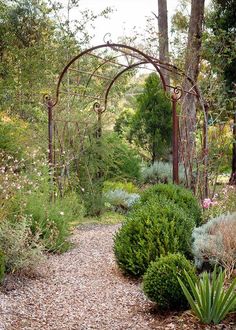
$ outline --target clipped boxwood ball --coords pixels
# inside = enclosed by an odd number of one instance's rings
[[[191,190],[185,188],[177,185],[171,184],[157,184],[144,191],[141,197],[141,203],[144,204],[151,198],[167,198],[171,200],[179,206],[183,208],[188,215],[194,219],[197,226],[201,224],[202,220],[202,210],[196,198],[193,194]]]
[[[183,209],[178,207],[174,202],[163,198],[162,200],[151,199],[144,205],[137,205],[129,214],[126,220],[116,234],[114,240],[114,252],[118,265],[124,273],[135,276],[139,276],[143,275],[150,263],[161,255],[165,255],[169,253],[181,252],[187,256],[191,256],[191,234],[195,224],[193,219],[188,217]]]
[[[184,273],[185,269],[189,275],[193,280],[196,279],[195,269],[191,263],[181,254],[169,254],[169,255],[161,257],[155,261],[150,264],[144,276],[143,281],[143,288],[144,292],[150,300],[156,302],[159,308],[163,310],[183,310],[188,308],[188,303],[183,292],[181,287],[178,281],[178,277],[182,280],[185,285],[189,288],[189,286]]]

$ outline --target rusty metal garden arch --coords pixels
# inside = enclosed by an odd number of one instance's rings
[[[48,111],[48,138],[49,142],[48,149],[48,159],[51,172],[53,172],[55,161],[55,156],[53,139],[55,138],[53,129],[54,125],[55,110],[54,109],[59,103],[63,80],[75,62],[79,61],[87,56],[93,56],[102,61],[92,72],[86,72],[79,66],[76,71],[78,75],[86,74],[88,78],[85,85],[85,90],[89,85],[91,81],[94,77],[106,78],[107,83],[103,92],[103,107],[100,102],[101,98],[92,97],[94,100],[92,108],[97,114],[99,122],[102,115],[107,109],[109,93],[118,78],[128,71],[150,63],[153,69],[160,77],[163,89],[167,92],[172,103],[173,132],[172,136],[173,174],[173,182],[179,184],[179,122],[177,112],[177,102],[185,95],[191,95],[201,102],[204,113],[203,138],[203,153],[204,171],[205,197],[207,194],[207,188],[208,184],[207,179],[207,109],[201,97],[199,90],[190,77],[186,76],[184,72],[173,65],[161,61],[134,47],[127,45],[109,42],[84,50],[76,56],[65,66],[60,75],[57,83],[55,100],[51,99],[49,96],[45,96],[45,101]],[[180,83],[172,85],[166,83],[164,72],[168,72],[174,76],[173,81],[180,77],[187,80],[191,86],[190,90],[183,90]],[[98,71],[107,64],[117,66],[123,68],[110,77],[105,77],[98,74]],[[95,51],[108,50],[120,54],[112,57],[106,54],[104,58],[100,55],[93,54]],[[85,93],[76,95],[81,98],[89,97]],[[128,60],[126,64],[118,61],[120,58]]]

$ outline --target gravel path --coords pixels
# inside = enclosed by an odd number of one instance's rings
[[[76,230],[72,238],[75,246],[72,250],[62,255],[51,255],[42,269],[45,275],[34,279],[26,279],[22,282],[16,283],[16,289],[0,293],[1,312],[0,317],[0,330],[16,330],[20,329],[29,330],[87,330],[92,329],[109,330],[130,329],[134,330],[153,329],[154,323],[153,315],[150,313],[152,306],[145,298],[138,283],[124,277],[119,273],[114,260],[112,249],[113,242],[112,237],[118,226],[114,225],[107,226],[89,225]],[[164,329],[160,326],[155,326],[155,329]]]
[[[175,313],[164,315],[156,314],[152,304],[144,296],[138,282],[124,277],[119,271],[115,263],[112,249],[113,243],[112,238],[119,225],[87,225],[76,229],[72,239],[74,246],[72,250],[62,255],[50,255],[45,264],[39,266],[42,276],[33,279],[25,278],[8,277],[7,284],[0,294],[0,330],[88,330],[92,329],[103,330],[209,330],[236,330],[236,323],[234,319],[229,320],[227,325],[211,326],[200,325],[194,317],[187,311],[182,314]]]

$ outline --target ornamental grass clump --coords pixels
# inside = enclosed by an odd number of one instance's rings
[[[188,306],[188,302],[178,281],[180,277],[187,287],[189,287],[188,283],[185,276],[184,271],[187,270],[190,277],[194,280],[196,279],[195,268],[183,255],[179,254],[169,254],[169,255],[160,257],[160,258],[150,264],[144,276],[143,283],[143,289],[148,298],[155,302],[160,309],[165,310],[185,310]]]
[[[183,208],[188,215],[190,217],[194,219],[196,226],[200,225],[202,221],[202,211],[200,206],[196,198],[191,191],[183,187],[177,185],[171,184],[157,184],[144,191],[141,197],[141,203],[144,204],[151,198],[158,198],[156,199],[165,198],[172,200],[179,207]]]
[[[178,207],[175,203],[170,200],[163,198],[159,200],[151,198],[143,205],[138,203],[127,217],[122,226],[116,234],[114,240],[114,251],[117,263],[124,273],[139,276],[143,275],[150,263],[162,255],[166,255],[170,253],[180,252],[188,257],[191,255],[191,234],[195,224],[193,219],[189,217],[183,209]]]
[[[196,266],[201,269],[204,264],[217,265],[223,266],[225,268],[227,277],[230,277],[236,267],[236,212],[230,214],[224,214],[220,216],[210,220],[205,224],[195,229],[192,234],[193,240],[193,252]]]
[[[190,290],[186,285],[180,277],[179,282],[186,297],[189,303],[194,314],[199,318],[201,322],[208,324],[212,323],[218,324],[226,317],[228,313],[232,311],[236,311],[236,295],[235,291],[236,285],[236,277],[232,282],[230,286],[226,290],[224,287],[225,272],[221,270],[217,276],[216,268],[215,268],[212,275],[208,273],[204,272],[202,277],[197,281],[192,279],[189,275],[187,271],[185,271],[185,275],[187,279]]]

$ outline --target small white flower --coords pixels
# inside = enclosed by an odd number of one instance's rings
[[[60,214],[61,215],[63,216],[64,214],[65,213],[61,211]]]

